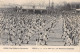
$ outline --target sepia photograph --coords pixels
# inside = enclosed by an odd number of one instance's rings
[[[8,48],[4,48],[4,46],[13,46],[11,47],[16,46],[23,47],[21,46],[28,47],[35,46],[35,48],[40,46],[45,47],[50,47],[48,46],[53,47],[53,46],[55,47],[72,47],[70,46],[74,47],[78,47],[79,53],[80,51],[80,1],[78,0],[0,0],[0,46],[3,46],[2,50],[3,49],[10,49]],[[12,49],[14,48],[9,48]],[[40,50],[42,49],[41,47]],[[33,47],[32,49],[34,49]],[[55,48],[57,49],[59,48]]]

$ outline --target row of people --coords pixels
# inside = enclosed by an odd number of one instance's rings
[[[52,25],[53,22],[55,18],[52,17],[54,16],[51,16],[47,15],[49,16],[45,15],[27,15],[19,13],[14,13],[16,14],[12,13],[3,13],[3,17],[1,14],[2,18],[0,18],[4,20],[1,20],[1,35],[0,33],[1,37],[0,35],[1,39],[1,43],[4,45],[16,45],[29,44],[30,38],[36,34],[37,32],[48,31],[44,33],[47,33],[48,32],[50,27],[53,27],[51,26],[47,26],[49,27],[45,26],[49,23]],[[35,37],[36,39],[35,38],[36,42],[35,43],[39,41],[40,41],[40,45],[42,41],[43,42],[44,39],[45,43],[44,45],[46,45],[47,39],[48,39],[47,34],[45,35],[39,34],[39,38],[38,36],[39,40]],[[54,18],[52,20],[49,18]],[[43,38],[41,38],[42,35]],[[52,21],[51,23],[49,22]]]
[[[73,45],[78,45],[79,43],[79,38],[78,27],[79,29],[78,23],[78,19],[80,16],[78,14],[77,16],[75,12],[74,14],[68,13],[70,14],[65,14],[64,19],[64,35],[63,35],[65,38],[65,44],[63,44],[68,46]]]

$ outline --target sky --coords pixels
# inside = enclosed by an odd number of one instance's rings
[[[41,4],[46,5],[50,4],[49,3],[49,0],[0,0],[0,6],[6,4],[4,5],[12,4],[25,5],[34,5],[38,4],[39,6],[39,4],[43,5]],[[65,1],[70,3],[71,2],[80,2],[80,0],[54,0],[50,0],[51,3],[53,1],[55,5],[56,4],[63,4],[61,3]]]
[[[34,2],[34,4],[38,3],[42,3],[46,4],[50,1],[48,0],[0,0],[2,2],[6,4],[10,3],[22,5],[23,4],[27,4],[28,3],[33,4]],[[80,3],[80,0],[49,0],[52,2],[53,1],[55,3],[60,3],[64,1],[69,2],[78,2],[79,1]]]

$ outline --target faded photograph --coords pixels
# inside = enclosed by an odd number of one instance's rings
[[[80,4],[79,0],[58,0],[60,1],[56,0],[0,0],[0,45],[3,46],[80,46]]]

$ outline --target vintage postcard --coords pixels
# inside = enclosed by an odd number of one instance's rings
[[[80,0],[0,0],[0,52],[56,52],[54,51],[59,52],[80,52]]]

